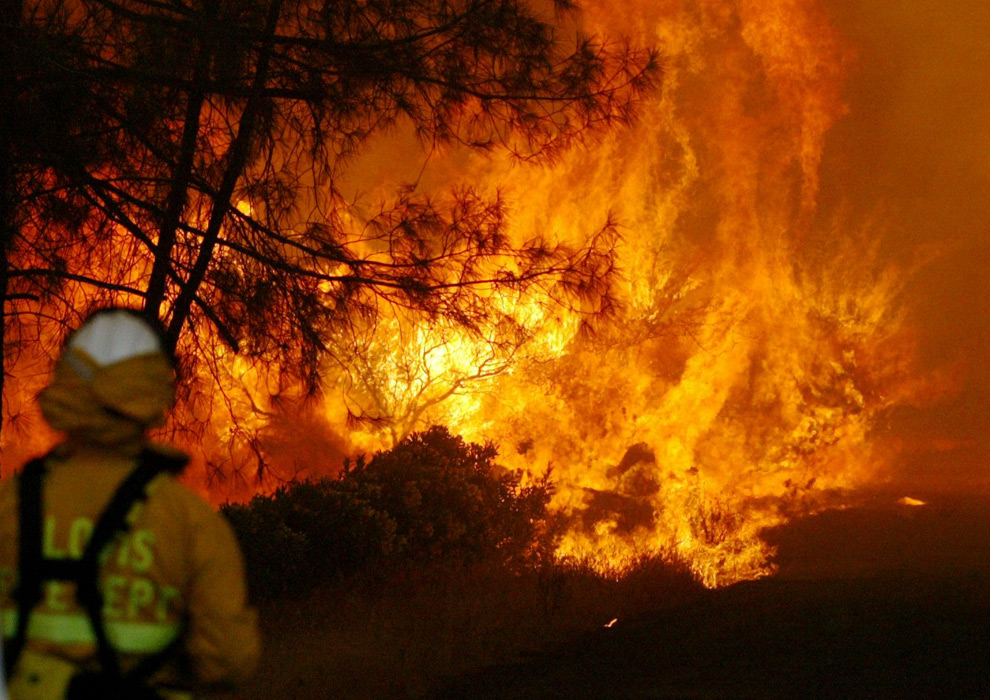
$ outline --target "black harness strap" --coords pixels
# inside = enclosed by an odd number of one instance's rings
[[[42,549],[42,487],[45,470],[44,459],[31,460],[21,473],[20,488],[19,584],[16,594],[18,605],[18,623],[15,635],[8,647],[9,653],[5,658],[8,674],[12,671],[25,643],[30,613],[42,598],[42,583],[50,580],[73,581],[77,584],[77,599],[89,618],[97,644],[97,653],[102,672],[112,677],[121,677],[120,663],[115,650],[108,640],[103,619],[104,598],[99,583],[99,572],[103,550],[118,534],[129,530],[128,516],[137,502],[147,500],[147,485],[161,472],[175,471],[176,461],[151,450],[144,450],[138,458],[138,466],[121,483],[97,523],[81,558],[77,560],[45,558]],[[129,680],[147,679],[161,666],[174,649],[175,641],[160,651],[145,658],[126,675]]]
[[[76,579],[78,600],[88,614],[98,646],[98,656],[102,670],[106,673],[116,676],[120,675],[119,660],[107,638],[103,617],[104,598],[99,583],[100,556],[104,549],[119,533],[129,531],[127,517],[135,503],[147,499],[146,486],[161,470],[158,465],[143,455],[137,466],[120,485],[98,521],[79,562],[80,572]]]
[[[41,600],[42,553],[40,544],[42,540],[42,516],[41,512],[42,482],[45,469],[43,457],[29,462],[22,471],[19,483],[19,550],[18,559],[19,581],[15,595],[18,605],[17,627],[14,636],[7,645],[7,652],[4,657],[6,674],[10,676],[26,641],[29,613]]]

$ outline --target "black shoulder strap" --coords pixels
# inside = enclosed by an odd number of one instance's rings
[[[20,534],[18,602],[18,626],[4,662],[9,671],[13,668],[24,645],[30,613],[41,600],[41,582],[48,580],[71,580],[76,582],[78,599],[90,620],[97,643],[98,657],[103,673],[120,676],[119,660],[108,640],[102,614],[104,599],[98,582],[102,551],[118,534],[129,529],[127,518],[136,502],[146,500],[146,486],[161,472],[175,470],[171,460],[157,452],[146,449],[138,458],[138,466],[121,483],[97,523],[80,560],[56,560],[44,558],[42,550],[42,484],[45,470],[44,459],[32,460],[22,471],[20,486]],[[143,661],[129,676],[154,673],[166,655],[164,651]],[[171,651],[171,645],[165,649]]]
[[[19,480],[19,545],[18,562],[19,580],[15,596],[18,606],[17,627],[14,636],[7,644],[4,660],[8,677],[16,664],[25,643],[30,612],[41,600],[42,520],[42,483],[45,470],[44,458],[37,458],[27,463],[21,473]]]
[[[102,612],[104,604],[103,594],[99,584],[99,572],[102,552],[119,533],[128,531],[127,517],[136,503],[147,499],[146,487],[162,470],[159,461],[153,458],[155,453],[145,452],[140,455],[137,468],[124,479],[100,517],[80,561],[80,570],[77,579],[77,597],[89,617],[98,646],[98,656],[102,670],[110,675],[120,675],[119,660],[107,638]]]

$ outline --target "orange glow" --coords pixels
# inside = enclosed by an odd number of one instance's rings
[[[437,403],[426,401],[406,429],[442,421],[468,439],[497,441],[505,465],[537,476],[550,468],[559,487],[553,504],[571,523],[557,555],[587,560],[608,571],[620,570],[639,555],[660,552],[685,560],[705,585],[718,586],[773,573],[772,551],[758,533],[789,518],[842,503],[843,493],[884,479],[898,447],[875,430],[887,410],[933,390],[912,374],[916,341],[899,300],[909,271],[881,263],[878,248],[884,222],[820,217],[817,198],[826,133],[847,112],[841,94],[853,51],[835,31],[818,2],[721,0],[693,3],[628,1],[586,4],[587,29],[659,46],[666,60],[663,91],[642,105],[638,125],[566,155],[551,168],[523,167],[509,159],[463,159],[434,157],[425,179],[448,168],[475,181],[503,187],[512,204],[513,235],[519,242],[538,235],[578,243],[611,214],[620,222],[619,265],[623,274],[617,318],[582,336],[578,317],[533,299],[494,299],[526,329],[526,340],[509,357],[484,354],[475,336],[435,325],[376,339],[376,367],[365,367],[373,383],[411,415],[407,397],[430,381]],[[487,374],[479,357],[502,364]],[[386,446],[396,437],[377,433]]]
[[[906,496],[898,500],[898,503],[905,506],[914,507],[918,507],[927,505],[927,502],[925,501]]]
[[[410,164],[408,179],[437,192],[464,180],[492,193],[499,187],[512,207],[510,237],[519,245],[537,237],[581,247],[610,220],[618,221],[617,264],[621,272],[614,313],[587,328],[585,308],[567,309],[552,301],[547,289],[515,294],[490,292],[491,322],[469,329],[443,318],[426,321],[401,309],[339,331],[318,401],[293,393],[272,370],[214,345],[207,372],[191,383],[182,409],[207,429],[184,440],[198,453],[192,484],[218,503],[259,489],[250,472],[259,454],[281,479],[333,472],[345,456],[389,448],[410,432],[441,422],[466,439],[498,443],[501,463],[536,480],[550,469],[556,489],[552,506],[569,524],[557,553],[615,573],[641,557],[658,553],[684,561],[703,584],[714,587],[773,574],[773,551],[759,533],[791,518],[841,504],[850,491],[884,481],[901,445],[883,434],[882,420],[893,407],[921,402],[938,389],[916,371],[917,340],[903,305],[902,292],[911,271],[881,260],[884,218],[843,216],[819,206],[820,169],[828,133],[848,109],[841,96],[854,51],[833,27],[819,0],[595,0],[584,3],[584,30],[660,47],[664,60],[664,87],[640,105],[637,123],[563,155],[550,166],[524,165],[509,157],[446,152]],[[361,181],[361,166],[383,155],[374,150],[354,163],[353,207],[339,216],[362,226],[362,205],[376,197],[387,198],[405,173],[390,173],[390,182]],[[41,387],[40,369],[15,392],[15,411]],[[189,338],[186,350],[197,353],[209,341]]]

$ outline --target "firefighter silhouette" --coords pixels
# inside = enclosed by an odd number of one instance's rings
[[[247,606],[242,558],[232,531],[221,515],[176,481],[188,458],[174,449],[149,442],[146,431],[163,423],[174,398],[174,364],[164,349],[160,330],[133,310],[111,308],[94,313],[68,339],[48,387],[39,396],[42,414],[65,438],[47,455],[28,463],[17,478],[5,481],[0,489],[0,603],[10,700],[54,700],[58,698],[190,698],[197,689],[238,684],[250,676],[260,651],[255,612]]]

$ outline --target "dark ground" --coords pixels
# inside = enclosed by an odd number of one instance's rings
[[[868,507],[827,513],[800,521],[767,536],[779,545],[780,574],[773,578],[739,584],[601,630],[514,664],[488,669],[453,682],[433,700],[592,700],[706,700],[850,698],[990,699],[990,502],[982,499],[945,499],[920,509],[894,506],[891,499],[879,498]]]

